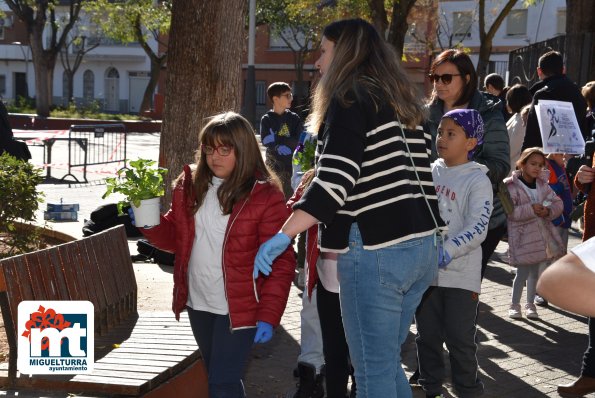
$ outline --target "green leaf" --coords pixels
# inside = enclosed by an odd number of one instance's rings
[[[120,178],[106,178],[106,191],[103,196],[104,198],[113,193],[120,193],[125,196],[125,200],[118,203],[118,207],[120,212],[124,204],[131,203],[138,207],[141,200],[163,196],[165,192],[164,185],[164,176],[167,172],[167,169],[159,167],[153,167],[157,163],[153,160],[141,159],[127,162],[131,166],[124,171],[120,170],[118,174]]]

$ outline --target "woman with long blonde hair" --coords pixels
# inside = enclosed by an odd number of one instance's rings
[[[269,273],[273,259],[285,249],[295,235],[318,222],[320,233],[320,251],[338,254],[337,264],[340,288],[340,300],[344,327],[357,384],[357,397],[411,398],[411,391],[400,363],[401,345],[407,336],[414,312],[424,292],[437,273],[442,222],[440,218],[430,168],[429,154],[430,138],[419,125],[424,118],[423,103],[402,70],[398,56],[369,23],[359,18],[333,22],[324,29],[320,57],[316,62],[322,77],[315,91],[309,124],[318,134],[317,160],[314,179],[300,200],[293,206],[294,211],[279,233],[259,248],[255,265],[263,273]]]

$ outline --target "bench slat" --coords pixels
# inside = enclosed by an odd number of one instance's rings
[[[57,294],[60,300],[69,300],[71,299],[69,290],[68,290],[66,277],[62,269],[62,261],[59,254],[58,250],[47,250],[43,255],[48,261],[49,266],[54,276],[55,285]]]
[[[66,285],[70,299],[71,300],[83,300],[86,298],[83,293],[83,287],[81,284],[80,280],[78,280],[76,271],[72,265],[72,262],[76,260],[72,257],[69,249],[69,245],[62,245],[56,247],[59,254],[60,260],[62,267],[62,271],[65,277]]]
[[[27,254],[24,258],[26,262],[31,284],[32,291],[35,292],[35,297],[42,297],[46,298],[51,296],[52,292],[45,286],[46,281],[44,273],[41,267],[39,253],[35,253]]]
[[[49,300],[63,300],[64,294],[60,291],[60,287],[64,282],[61,273],[57,274],[54,270],[51,261],[50,251],[37,253],[37,257],[39,268],[39,272],[41,275],[42,282],[45,286],[45,291]],[[62,280],[58,280],[59,277]]]
[[[94,285],[96,292],[95,314],[95,331],[101,334],[107,332],[107,302],[105,288],[99,270],[100,266],[92,246],[92,240],[84,239],[77,242],[82,246],[80,251],[84,253],[83,258],[87,265],[87,271],[92,284]]]
[[[147,373],[157,373],[166,372],[169,368],[171,366],[175,365],[175,363],[169,366],[143,366],[136,364],[125,364],[119,363],[115,364],[110,362],[97,362],[94,366],[94,372],[97,370],[105,370],[120,369],[124,371],[135,371]]]

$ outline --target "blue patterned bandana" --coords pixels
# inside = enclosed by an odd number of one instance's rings
[[[483,120],[479,113],[473,109],[455,109],[444,114],[442,118],[450,118],[465,131],[467,138],[474,138],[478,141],[476,147],[468,153],[468,159],[471,160],[475,152],[480,145],[483,144],[484,132],[484,125]]]

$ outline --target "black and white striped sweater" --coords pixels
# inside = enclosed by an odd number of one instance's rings
[[[430,135],[421,128],[403,130],[423,187],[422,191],[414,172],[400,127],[391,107],[385,105],[377,112],[369,95],[363,94],[350,106],[343,108],[336,99],[331,102],[325,120],[318,137],[316,176],[302,198],[294,207],[310,214],[320,221],[320,246],[323,251],[343,253],[348,251],[348,235],[352,223],[357,222],[365,249],[373,250],[389,246],[415,238],[431,235],[436,228],[425,199],[424,193],[441,229],[445,226],[439,215],[437,200],[430,167]]]

